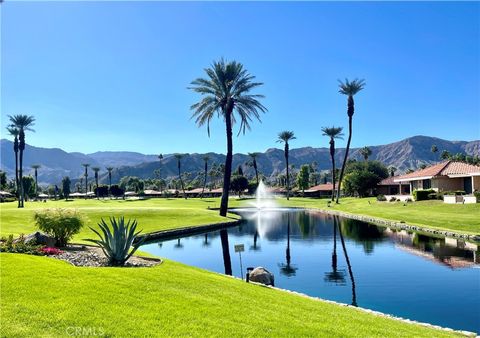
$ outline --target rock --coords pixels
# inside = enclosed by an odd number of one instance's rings
[[[274,275],[266,269],[262,267],[256,267],[249,275],[249,280],[253,282],[261,283],[266,285],[270,285],[274,286]]]
[[[56,242],[55,238],[52,237],[46,234],[40,232],[37,232],[24,236],[25,243],[32,242],[38,245],[44,245],[48,247],[52,247],[55,246]],[[18,242],[20,238],[18,238],[13,242]]]

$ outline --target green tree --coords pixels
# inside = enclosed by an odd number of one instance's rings
[[[100,168],[98,167],[92,167],[92,170],[94,171],[94,175],[96,187],[95,193],[98,200],[99,197],[98,191],[99,183],[98,185],[99,174]]]
[[[208,171],[208,163],[210,159],[211,158],[207,155],[204,155],[202,159],[203,159],[204,163],[204,180],[202,189],[201,198],[203,198],[205,189],[207,183]]]
[[[290,185],[289,164],[289,142],[292,140],[296,139],[296,138],[293,131],[283,131],[278,134],[278,138],[277,143],[281,143],[284,142],[284,153],[286,164],[286,176],[287,196],[287,200],[289,200],[290,190]]]
[[[33,177],[31,176],[23,176],[22,179],[23,186],[25,199],[29,199],[35,197],[36,193],[35,192],[35,181]]]
[[[438,152],[438,148],[435,144],[431,146],[431,151],[434,155]]]
[[[135,176],[125,176],[120,179],[119,186],[123,191],[134,191],[137,193],[141,192],[144,188],[144,181],[139,178]]]
[[[337,127],[334,126],[330,127],[323,127],[322,130],[324,136],[326,136],[330,137],[330,142],[329,140],[330,148],[330,154],[332,165],[332,193],[331,200],[334,201],[335,191],[336,176],[335,159],[335,139],[343,139],[343,132],[342,134],[343,128],[341,127]]]
[[[365,161],[367,161],[370,156],[372,153],[371,149],[368,147],[367,146],[363,147],[360,151],[360,155],[361,154]]]
[[[7,179],[6,172],[0,170],[0,190],[5,190],[7,187]]]
[[[38,164],[35,164],[30,167],[33,169],[34,169],[35,185],[35,195],[37,199],[38,197],[38,169],[42,166]]]
[[[85,199],[87,199],[88,185],[88,167],[91,165],[87,163],[82,164],[82,165],[84,168],[85,187]]]
[[[248,73],[248,72],[241,63],[235,61],[227,62],[222,59],[219,61],[213,62],[212,67],[205,69],[208,78],[198,78],[191,83],[193,87],[189,88],[203,96],[202,100],[191,106],[197,125],[200,126],[207,125],[207,131],[210,136],[210,122],[215,115],[221,116],[225,123],[227,142],[227,149],[223,185],[223,190],[220,207],[220,216],[226,216],[228,207],[228,200],[230,185],[232,168],[233,150],[233,140],[232,131],[233,125],[237,120],[240,124],[239,131],[245,133],[245,129],[250,129],[250,124],[253,118],[260,120],[260,113],[268,111],[259,101],[264,96],[257,94],[251,94],[251,91],[262,84],[254,81],[255,77]],[[227,238],[227,236],[222,236],[222,238]]]
[[[243,176],[239,175],[234,175],[231,181],[231,188],[232,190],[237,192],[239,197],[241,197],[241,193],[248,188],[248,185],[249,183],[247,178]]]
[[[370,161],[364,162],[350,161],[347,165],[345,172],[346,172],[344,183],[344,190],[346,194],[351,195],[357,194],[361,197],[367,196],[371,190],[375,188],[378,183],[383,179],[388,177],[389,175],[388,169],[379,161]]]
[[[248,155],[252,160],[251,164],[254,169],[255,172],[257,187],[259,183],[259,177],[257,163],[256,158],[261,154],[257,152],[250,152],[252,153],[248,153]]]
[[[393,166],[392,166],[389,168],[390,172],[390,176],[393,177],[395,176],[395,172],[397,171],[397,168]]]
[[[26,144],[25,139],[25,131],[34,131],[31,127],[34,125],[35,117],[26,115],[20,114],[19,115],[9,116],[11,127],[18,129],[18,137],[19,143],[18,147],[19,151],[19,161],[18,178],[20,183],[18,207],[23,209],[24,205],[24,201],[25,197],[24,190],[22,185],[23,181],[23,155],[25,148]]]
[[[441,154],[441,159],[445,160],[449,160],[451,157],[452,156],[450,152],[446,150],[443,150]]]
[[[112,184],[112,172],[114,168],[112,167],[106,167],[107,173],[108,171],[109,185],[109,191],[110,191]]]
[[[302,190],[302,194],[304,194],[305,189],[309,189],[310,173],[310,166],[308,165],[302,165],[299,172],[297,176],[297,184],[298,188]]]
[[[65,198],[65,200],[68,200],[69,196],[71,191],[70,192],[71,181],[69,177],[67,176],[62,179],[62,188],[63,194]]]
[[[354,101],[353,97],[360,91],[365,87],[365,83],[363,79],[362,80],[356,79],[350,82],[347,78],[344,83],[339,80],[339,92],[344,95],[348,96],[347,105],[347,113],[349,125],[349,131],[344,159],[340,173],[340,176],[337,190],[336,203],[340,203],[339,202],[341,187],[342,182],[345,170],[345,167],[347,163],[352,135],[352,123],[353,117],[355,110],[354,105]]]
[[[11,125],[7,127],[7,130],[10,135],[14,137],[13,147],[15,159],[15,185],[16,193],[18,196],[19,192],[19,187],[18,166],[18,161],[19,143],[18,139],[19,131],[15,126]]]
[[[187,196],[185,192],[184,184],[181,173],[181,161],[184,156],[185,155],[181,154],[178,153],[174,155],[177,161],[178,177],[181,184],[181,186],[184,198],[187,199]]]

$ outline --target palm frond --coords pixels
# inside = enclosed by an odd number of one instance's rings
[[[339,84],[339,92],[342,94],[350,96],[354,96],[355,95],[364,88],[366,84],[364,80],[365,79],[357,79],[357,78],[352,81],[347,80],[346,78],[344,83],[340,80],[338,80]]]

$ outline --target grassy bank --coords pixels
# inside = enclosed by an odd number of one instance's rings
[[[454,335],[449,333],[372,315],[352,308],[347,308],[249,284],[232,278],[169,261],[153,268],[79,268],[51,258],[16,254],[0,254],[1,284],[1,336],[66,336],[77,328],[96,331],[104,336],[178,336],[183,335],[204,337],[211,336],[311,336],[334,337],[358,336],[367,337],[445,337]]]

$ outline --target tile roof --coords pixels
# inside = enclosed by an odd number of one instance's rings
[[[478,166],[466,163],[460,162],[450,162],[448,166],[447,166],[442,170],[441,175],[445,175],[449,176],[450,175],[474,174],[480,174],[480,166]]]
[[[391,177],[393,176],[386,178],[379,182],[378,185],[398,185],[398,182],[394,182],[394,178],[395,179],[399,176]]]
[[[425,168],[423,169],[418,170],[411,173],[395,177],[393,181],[397,182],[400,180],[409,180],[417,178],[430,177],[438,176],[442,174],[441,173],[450,162],[451,161],[445,161]]]
[[[317,185],[312,187],[307,190],[305,190],[305,192],[309,192],[326,191],[331,191],[333,188],[333,184],[331,183],[325,183],[327,184],[323,184]]]
[[[424,169],[418,170],[409,174],[394,177],[394,182],[398,182],[404,180],[413,180],[417,178],[429,178],[437,176],[465,175],[475,174],[480,175],[480,166],[470,164],[461,162],[446,161],[428,167]]]

